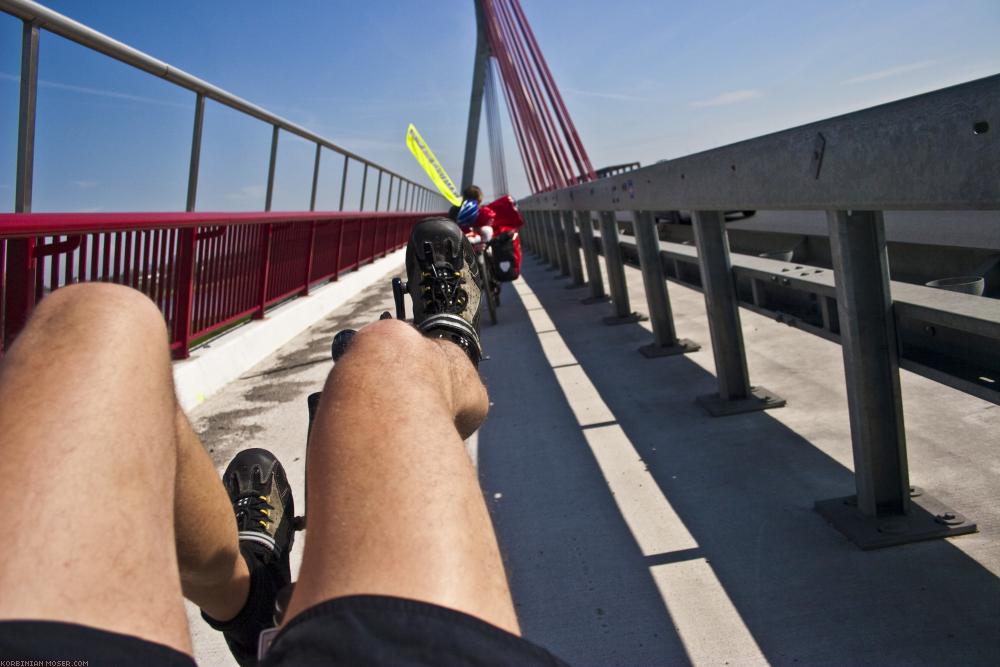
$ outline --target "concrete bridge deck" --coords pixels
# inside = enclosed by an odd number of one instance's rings
[[[493,402],[489,421],[469,443],[497,529],[524,633],[576,665],[996,665],[1000,649],[1000,461],[995,448],[1000,430],[1000,407],[902,371],[911,480],[980,524],[978,534],[869,552],[859,551],[811,509],[814,501],[853,492],[852,456],[840,346],[747,311],[741,311],[751,378],[789,400],[786,408],[719,419],[707,417],[692,399],[716,389],[702,294],[670,283],[677,333],[703,344],[693,355],[648,360],[635,351],[650,340],[648,325],[605,326],[599,322],[609,306],[578,304],[586,289],[572,290],[528,256],[522,280],[505,288],[499,326],[484,325],[483,340],[491,359],[480,366]],[[193,411],[192,416],[220,470],[240,447],[265,446],[279,454],[301,499],[307,421],[305,395],[319,388],[329,367],[329,340],[336,331],[369,323],[392,304],[386,276]],[[222,640],[192,614],[197,658],[201,664],[232,664]],[[634,308],[644,309],[641,273],[626,267]],[[301,541],[292,554],[297,567]]]

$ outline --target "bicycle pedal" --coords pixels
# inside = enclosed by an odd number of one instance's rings
[[[300,516],[294,516],[291,523],[293,531],[301,531],[306,529],[306,518],[305,514]]]

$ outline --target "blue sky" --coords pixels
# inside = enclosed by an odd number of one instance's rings
[[[822,2],[810,0],[668,2],[664,0],[575,1],[521,0],[595,167],[634,160],[647,164],[1000,72],[1000,0]],[[414,122],[454,178],[460,176],[475,32],[472,0],[264,1],[49,0],[48,6],[113,37],[269,109],[383,165],[426,183],[403,142],[406,125]],[[34,210],[182,210],[184,205],[194,95],[44,32],[41,47]],[[198,208],[202,210],[262,210],[270,128],[212,103],[207,108]],[[21,22],[0,13],[0,210],[12,210]],[[314,148],[285,134],[280,143],[274,210],[307,209]],[[317,208],[337,208],[341,159],[324,152]],[[512,193],[523,195],[528,189],[509,127],[504,128]],[[489,160],[481,149],[475,180],[490,188]],[[349,203],[358,199],[360,172],[349,172]]]

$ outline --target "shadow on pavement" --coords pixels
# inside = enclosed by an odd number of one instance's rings
[[[706,558],[766,659],[772,664],[995,665],[1000,647],[1000,580],[948,541],[926,542],[861,553],[813,511],[813,501],[852,492],[853,473],[766,412],[715,419],[705,416],[692,398],[716,390],[715,378],[687,357],[645,359],[635,351],[651,337],[641,325],[603,326],[598,322],[608,306],[581,307],[585,290],[568,290],[536,261],[526,257],[523,276],[698,546],[695,554],[643,555],[621,514],[548,361],[522,301],[509,285],[497,327],[484,326],[483,340],[492,359],[481,367],[495,405],[479,436],[479,474],[494,519],[525,634],[577,665],[685,664],[691,662],[650,573],[651,566],[694,556]]]

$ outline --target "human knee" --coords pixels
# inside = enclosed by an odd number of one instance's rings
[[[421,358],[423,350],[428,344],[427,339],[411,325],[400,320],[389,319],[377,321],[360,329],[352,341],[350,347],[351,359],[389,360],[416,359]]]
[[[91,334],[105,341],[113,340],[115,332],[131,338],[147,341],[165,338],[166,329],[163,317],[156,305],[142,293],[129,287],[107,283],[81,283],[56,290],[40,302],[32,318],[41,326],[59,327],[58,333],[78,341]]]

